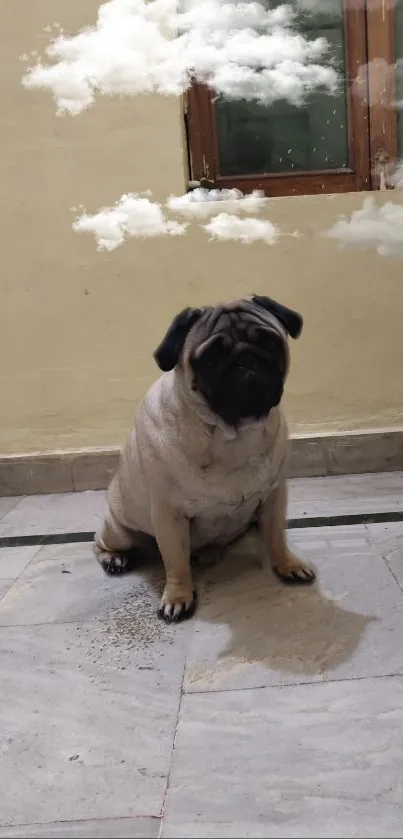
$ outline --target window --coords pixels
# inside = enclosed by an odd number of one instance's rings
[[[251,102],[223,100],[201,84],[194,84],[187,96],[186,110],[191,178],[208,187],[236,187],[245,192],[261,188],[270,196],[356,191],[380,188],[382,168],[403,152],[403,72],[397,72],[395,62],[403,57],[403,3],[399,0],[340,0],[340,7],[332,14],[300,15],[299,29],[312,38],[323,34],[330,43],[341,74],[345,78],[344,87],[336,97],[318,91],[299,109],[282,100],[266,107]],[[367,66],[359,84],[354,83],[358,69]],[[402,101],[402,110],[391,106],[397,99]],[[279,0],[271,0],[270,6],[278,5]]]

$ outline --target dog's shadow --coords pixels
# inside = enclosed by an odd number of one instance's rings
[[[334,599],[323,593],[320,567],[317,581],[314,585],[288,586],[276,579],[271,571],[262,561],[261,544],[252,531],[232,547],[219,559],[207,553],[193,562],[194,577],[199,593],[199,607],[193,622],[194,628],[188,657],[187,686],[191,689],[212,689],[232,685],[248,686],[249,676],[254,684],[261,670],[262,682],[267,681],[267,670],[274,671],[270,682],[287,683],[287,675],[317,678],[333,671],[349,659],[357,648],[368,624],[376,620],[375,616],[360,614],[345,608],[341,605],[345,592]],[[162,578],[154,562],[142,564],[141,572],[147,579],[149,585],[160,594]]]

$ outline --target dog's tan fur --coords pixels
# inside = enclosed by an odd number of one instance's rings
[[[161,376],[148,391],[141,406],[108,491],[108,514],[96,539],[96,552],[106,571],[110,562],[124,562],[115,555],[137,546],[140,533],[155,537],[165,566],[166,581],[159,612],[168,619],[175,619],[191,613],[195,605],[190,562],[190,553],[211,545],[227,545],[244,532],[256,520],[273,567],[284,578],[306,581],[314,578],[314,572],[308,564],[295,557],[287,548],[285,533],[287,498],[285,476],[287,448],[287,426],[281,407],[272,408],[267,419],[243,422],[237,429],[228,426],[212,413],[201,395],[193,390],[189,356],[211,335],[213,318],[201,318],[190,330],[175,368]],[[258,313],[261,322],[277,332],[287,345],[287,333],[275,318],[266,313]],[[256,321],[256,307],[251,307],[251,316],[245,315],[247,325]]]

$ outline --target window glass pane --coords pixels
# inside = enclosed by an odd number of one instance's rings
[[[395,39],[396,59],[401,61],[401,66],[398,65],[398,71],[396,76],[397,86],[397,98],[399,105],[397,113],[398,123],[398,143],[399,155],[403,157],[403,0],[396,2],[395,13]]]
[[[216,102],[216,115],[220,164],[220,174],[226,176],[248,174],[292,172],[340,168],[349,166],[347,123],[346,91],[344,86],[336,97],[321,92],[313,93],[302,107],[298,108],[285,101],[279,101],[270,106],[263,106],[244,101],[226,101],[219,98]],[[334,14],[300,15],[298,29],[309,37],[324,36],[330,43],[340,74],[344,77],[344,48],[342,0],[339,11]],[[266,5],[273,7],[279,3],[272,1]]]

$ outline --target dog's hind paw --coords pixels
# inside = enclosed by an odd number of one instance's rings
[[[98,561],[105,573],[109,575],[117,575],[125,573],[128,569],[129,566],[128,557],[123,554],[109,554],[103,553],[97,556]]]

